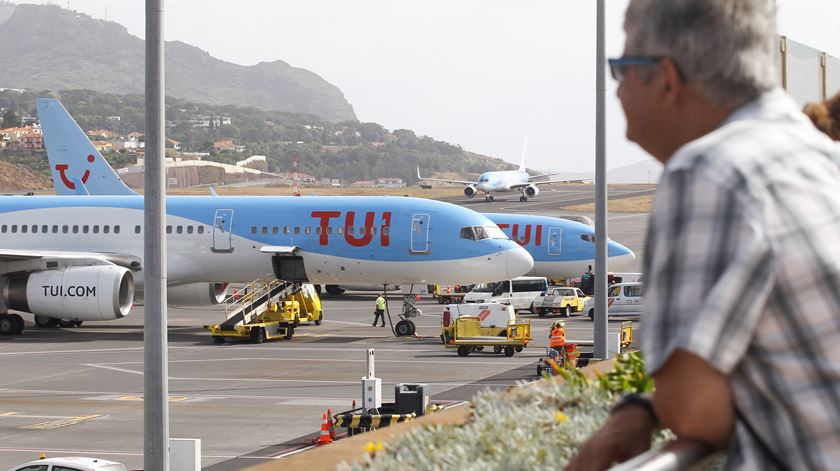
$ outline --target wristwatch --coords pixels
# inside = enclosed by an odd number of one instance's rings
[[[611,409],[611,415],[619,410],[631,405],[641,406],[646,411],[655,424],[659,424],[659,419],[654,409],[652,401],[648,397],[634,393],[624,395]]]

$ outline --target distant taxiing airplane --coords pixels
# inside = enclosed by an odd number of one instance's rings
[[[219,280],[247,282],[268,276],[291,282],[384,284],[475,283],[515,277],[531,271],[534,261],[525,249],[507,237],[492,221],[469,209],[433,200],[402,197],[270,197],[170,196],[166,200],[167,270],[168,291],[183,286],[206,286]],[[15,334],[24,327],[20,315],[7,313],[8,309],[26,312],[47,318],[80,321],[117,319],[128,315],[135,289],[143,286],[143,196],[4,196],[0,198],[0,334]],[[488,234],[485,238],[464,237],[465,232]]]
[[[594,229],[590,226],[565,219],[545,216],[518,214],[488,213],[487,217],[501,228],[512,239],[518,242],[534,259],[534,268],[527,274],[557,279],[581,276],[594,263]],[[76,169],[78,173],[68,173],[73,177],[88,174],[86,186],[91,195],[104,195],[137,194],[124,184],[118,175],[99,153],[84,133],[56,99],[38,99],[37,105],[45,138],[50,166],[54,169],[58,167]],[[619,269],[636,258],[633,251],[611,239],[608,243],[608,262],[612,270]],[[330,293],[339,293],[343,288],[354,289],[359,286],[328,284],[325,289]],[[67,188],[61,177],[55,179],[56,191],[62,190],[67,194],[73,194],[75,190]],[[470,230],[466,228],[464,236],[476,238],[484,236],[480,231],[470,234]],[[86,160],[94,155],[95,164],[88,167]],[[197,290],[203,293],[212,290],[202,286]],[[223,285],[218,282],[210,287]],[[54,136],[57,130],[58,140]]]
[[[566,183],[580,180],[549,180],[535,181],[535,179],[554,175],[553,173],[530,176],[527,172],[526,163],[527,139],[523,148],[521,164],[517,170],[503,171],[493,171],[482,173],[476,182],[469,181],[427,178],[421,176],[419,166],[417,168],[417,177],[421,180],[463,184],[465,196],[472,198],[479,192],[485,192],[485,202],[494,202],[493,192],[506,192],[515,190],[520,192],[520,201],[524,202],[538,195],[540,191],[539,186],[555,183]]]

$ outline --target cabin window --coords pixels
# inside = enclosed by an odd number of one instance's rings
[[[187,234],[193,234],[194,230],[194,226],[190,226],[192,225],[188,226],[187,225],[186,231],[187,229]]]
[[[371,235],[375,235],[377,232],[377,228],[375,227],[371,227],[370,230]]]
[[[272,229],[272,235],[278,235],[279,233],[279,227],[277,226],[273,226]]]
[[[290,227],[288,226],[284,226],[283,230],[283,234],[287,235],[290,234]]]
[[[268,233],[268,227],[266,226],[262,226],[261,231],[261,232],[263,235],[267,235]]]
[[[337,235],[342,235],[343,233],[343,228],[341,227],[337,227],[336,230]]]
[[[52,233],[58,233],[59,228],[58,225],[53,225],[52,228]]]
[[[383,236],[388,236],[390,231],[388,226],[384,226],[386,227],[382,227],[382,231],[381,232]]]
[[[327,233],[328,235],[332,235],[333,230],[332,226],[327,226]]]
[[[115,225],[113,231],[114,234],[119,234],[120,232],[120,227],[119,225]]]
[[[257,226],[251,226],[251,234],[257,234]]]
[[[166,228],[166,232],[167,234],[171,234],[172,232],[172,227],[171,225],[167,225]]]
[[[36,225],[32,225],[31,230],[32,233],[38,233],[38,226]]]
[[[28,226],[26,225],[21,225],[21,233],[27,233],[28,231]]]
[[[62,233],[67,234],[69,229],[69,226],[67,225],[63,225],[62,228]]]
[[[349,235],[353,235],[355,231],[355,227],[353,226],[351,226],[347,228],[347,234]]]
[[[197,233],[199,234],[203,234],[204,232],[204,226],[198,226],[197,229]]]
[[[306,226],[305,228],[304,226],[304,233],[308,235],[309,234],[311,234],[311,228],[310,226]]]
[[[294,233],[295,235],[299,235],[300,233],[300,226],[295,226],[294,229]]]
[[[0,227],[0,232],[5,233],[7,233],[8,227],[7,225],[3,225],[1,226]]]
[[[141,226],[136,224],[134,230],[135,234],[140,234],[141,230]]]
[[[99,227],[98,225],[94,225],[93,228],[93,232],[94,234],[98,234],[99,232]]]
[[[177,234],[183,234],[183,227],[182,225],[178,225],[176,229]]]
[[[108,234],[110,231],[110,226],[108,225],[104,225],[103,228],[103,232],[104,234]]]
[[[11,228],[11,232],[13,233],[17,233],[17,225],[12,225]]]
[[[42,233],[48,233],[49,231],[49,226],[47,225],[42,225],[41,230]]]
[[[90,226],[88,225],[83,225],[82,228],[82,232],[86,234],[87,233],[89,232],[90,228]]]
[[[317,236],[322,234],[322,227],[320,226],[318,226],[315,228]]]
[[[72,233],[77,234],[79,231],[79,226],[77,225],[73,225],[72,228]]]

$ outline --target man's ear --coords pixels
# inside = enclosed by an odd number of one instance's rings
[[[662,79],[663,105],[668,108],[672,108],[676,106],[684,86],[685,85],[681,75],[675,63],[670,58],[664,58],[661,63],[662,71]]]

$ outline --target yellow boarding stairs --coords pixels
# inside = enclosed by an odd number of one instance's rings
[[[294,333],[294,328],[302,322],[314,322],[316,326],[321,324],[322,314],[320,299],[312,285],[286,282],[279,280],[256,280],[239,291],[246,293],[240,297],[231,296],[226,299],[225,321],[220,324],[206,325],[205,329],[210,331],[215,343],[224,343],[226,338],[241,339],[249,339],[255,343],[261,343],[266,340],[280,338],[291,339]]]

